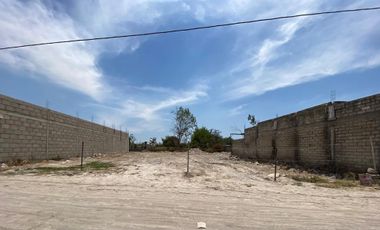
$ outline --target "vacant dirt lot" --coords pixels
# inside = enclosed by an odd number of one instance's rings
[[[291,174],[311,176],[307,173],[293,170],[279,169],[281,176],[276,183],[267,175],[273,172],[273,167],[269,165],[259,164],[231,159],[229,153],[209,154],[194,150],[191,153],[191,177],[184,177],[186,166],[186,154],[166,152],[152,153],[139,153],[133,152],[125,155],[103,156],[95,158],[86,158],[85,162],[97,161],[102,162],[110,162],[114,164],[106,164],[104,168],[94,163],[81,171],[76,166],[80,159],[71,159],[67,161],[52,161],[13,167],[0,172],[0,229],[196,229],[197,222],[207,222],[207,229],[380,229],[380,191],[376,188],[355,187],[341,188],[328,188],[309,183],[296,181],[290,178]],[[56,171],[54,167],[63,167]]]

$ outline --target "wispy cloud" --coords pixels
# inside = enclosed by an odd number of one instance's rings
[[[190,83],[185,87],[163,86],[157,82],[149,82],[139,81],[140,85],[132,85],[130,80],[134,76],[107,76],[101,66],[101,57],[109,55],[117,56],[122,52],[136,52],[150,38],[126,39],[88,43],[65,44],[0,52],[0,65],[54,83],[81,93],[95,100],[98,111],[97,117],[98,121],[123,125],[136,132],[151,130],[167,130],[169,112],[176,106],[197,103],[209,97],[217,102],[224,99],[238,99],[253,95],[258,95],[273,90],[315,80],[353,70],[372,68],[380,65],[379,29],[380,17],[377,11],[352,14],[296,19],[227,28],[223,31],[231,36],[223,41],[235,44],[232,51],[219,51],[227,61],[224,67],[202,72],[204,66],[196,66],[200,69],[196,74],[204,77],[208,84],[199,84],[195,81]],[[151,31],[195,24],[208,24],[334,9],[339,8],[352,8],[375,5],[376,1],[343,1],[319,0],[289,0],[285,1],[271,0],[264,1],[236,0],[205,1],[171,0],[108,1],[94,0],[90,4],[86,1],[70,1],[70,7],[49,7],[45,5],[48,1],[0,1],[0,45],[5,46],[36,42]],[[201,43],[205,46],[212,42],[208,36],[200,36],[195,39],[190,37],[187,42],[195,47]],[[229,116],[239,115],[245,109],[245,103],[226,110]],[[206,56],[203,61],[206,67],[208,61]],[[214,85],[211,90],[206,85]],[[50,4],[63,4],[55,2]]]
[[[0,62],[13,69],[18,71],[22,70],[35,73],[50,81],[68,88],[82,92],[97,100],[101,100],[104,95],[103,91],[107,91],[108,86],[104,81],[101,70],[96,66],[96,58],[97,52],[91,49],[84,44],[72,44],[43,47],[37,47],[6,51],[0,52]],[[27,43],[67,39],[73,39],[81,37],[84,33],[78,31],[70,17],[51,10],[47,8],[40,2],[1,1],[0,4],[0,32],[0,38],[2,46],[23,44]]]
[[[105,52],[117,54],[123,51],[132,52],[139,48],[144,39],[128,39],[109,42],[89,43],[77,43],[4,51],[0,53],[0,64],[16,71],[26,71],[34,76],[82,93],[94,99],[97,103],[98,112],[97,117],[98,123],[105,121],[107,125],[128,123],[128,128],[134,131],[153,130],[162,130],[167,119],[161,113],[179,105],[189,105],[207,96],[207,86],[203,84],[197,84],[189,89],[181,90],[151,85],[136,86],[126,85],[131,89],[139,91],[148,92],[149,96],[134,97],[133,93],[123,95],[123,91],[119,86],[110,84],[98,64],[99,57]],[[178,7],[167,7],[173,1],[143,1],[93,1],[90,5],[82,1],[74,1],[70,11],[66,12],[63,7],[54,8],[46,5],[41,1],[32,2],[14,1],[0,1],[0,31],[8,31],[0,34],[1,46],[6,46],[47,41],[74,39],[85,37],[108,35],[153,30],[159,26],[159,20],[180,12],[188,12],[188,6],[184,3]],[[106,103],[111,97],[113,103]],[[128,75],[124,81],[128,82]]]
[[[380,65],[379,52],[379,47],[375,47],[371,46],[371,37],[379,36],[379,32],[376,32],[376,28],[380,21],[380,16],[375,13],[367,13],[371,15],[358,14],[314,18],[312,19],[301,19],[284,22],[277,26],[273,33],[269,33],[267,38],[261,44],[258,48],[254,46],[243,62],[237,64],[230,73],[234,77],[239,76],[226,95],[228,99],[236,99],[251,95],[257,95],[262,94],[268,91],[290,86],[357,69],[366,68],[371,68]],[[317,11],[321,8],[312,5],[305,9],[308,11]],[[353,8],[361,5],[356,3],[354,6],[347,6],[347,8]]]
[[[156,86],[144,85],[145,86],[137,87],[132,87],[134,88],[141,91],[145,91],[150,92],[157,93],[174,94],[175,92],[175,90],[168,87],[160,87]]]
[[[243,110],[246,106],[246,104],[241,104],[243,105],[239,105],[235,107],[234,107],[228,111],[228,115],[230,116],[234,116],[241,115],[243,112]]]
[[[18,1],[0,1],[0,32],[0,46],[7,46],[32,43],[96,36],[125,33],[137,28],[143,29],[148,26],[152,27],[162,12],[147,1],[94,1],[89,4],[82,1],[75,1],[71,15],[58,7],[59,11],[48,7],[41,1]],[[104,43],[76,43],[27,48],[15,50],[4,51],[0,52],[0,64],[17,71],[26,71],[51,82],[87,95],[98,101],[103,101],[113,90],[97,63],[100,55],[105,52],[119,53],[124,50],[132,52],[140,46],[140,40],[134,39],[120,40],[109,43],[105,47]]]
[[[108,110],[100,110],[98,116],[98,120],[104,120],[109,123],[116,123],[120,124],[127,123],[130,130],[134,132],[140,132],[146,130],[144,127],[149,127],[149,130],[161,131],[165,129],[165,125],[167,125],[168,119],[168,114],[170,114],[170,110],[178,106],[187,106],[200,101],[208,96],[207,92],[208,88],[206,84],[199,84],[192,88],[187,90],[176,90],[178,91],[171,90],[172,94],[168,95],[169,90],[156,94],[156,100],[153,96],[148,100],[129,99],[121,102],[117,105],[108,108]],[[135,124],[129,124],[131,120]]]

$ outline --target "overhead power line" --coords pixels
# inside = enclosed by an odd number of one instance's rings
[[[322,15],[333,14],[347,13],[363,11],[367,11],[380,10],[380,6],[375,7],[361,8],[343,10],[327,11],[300,14],[275,17],[242,21],[202,26],[185,28],[168,30],[151,32],[139,33],[120,35],[111,36],[97,37],[88,38],[74,39],[45,42],[27,44],[11,46],[4,47],[0,47],[0,50],[6,50],[22,48],[26,47],[41,46],[68,43],[82,42],[100,40],[117,39],[135,37],[147,36],[164,34],[184,32],[222,27],[236,26],[237,25],[248,24],[261,22],[279,20],[295,18],[302,17],[306,17]]]

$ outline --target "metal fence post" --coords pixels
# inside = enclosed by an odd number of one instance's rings
[[[82,141],[81,155],[81,170],[83,170],[83,157],[84,145],[84,141]]]
[[[276,181],[277,175],[277,148],[275,147],[274,151],[275,149],[275,163],[274,161],[275,165],[274,176],[274,181]]]
[[[188,148],[187,155],[187,171],[186,173],[188,176],[189,172],[189,150]]]

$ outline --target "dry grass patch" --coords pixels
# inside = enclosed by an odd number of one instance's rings
[[[342,179],[344,180],[337,180],[327,183],[319,183],[315,184],[321,187],[334,188],[340,188],[355,187],[359,186],[359,182],[358,181],[350,180],[346,180]]]
[[[49,173],[61,171],[81,171],[81,166],[79,165],[73,165],[75,166],[59,167],[40,167],[32,168],[32,169],[42,173]],[[83,171],[102,170],[104,170],[114,166],[114,164],[110,162],[106,162],[94,161],[93,162],[85,163],[83,166]]]
[[[325,178],[318,176],[303,176],[296,175],[292,176],[292,179],[300,182],[317,183],[328,183],[329,181]]]
[[[309,183],[313,183],[317,185],[317,186],[329,188],[342,188],[355,187],[359,186],[359,182],[354,180],[341,179],[337,179],[332,181],[330,181],[326,178],[324,178],[320,176],[314,176],[316,175],[310,176],[303,176],[295,175],[291,178],[297,181],[296,183],[306,182]]]
[[[10,170],[7,172],[4,173],[8,175],[23,174],[52,174],[71,175],[78,174],[82,172],[88,172],[106,170],[110,168],[115,166],[113,163],[109,162],[92,161],[84,164],[82,169],[80,165],[66,166],[50,166],[38,167],[22,169]]]

